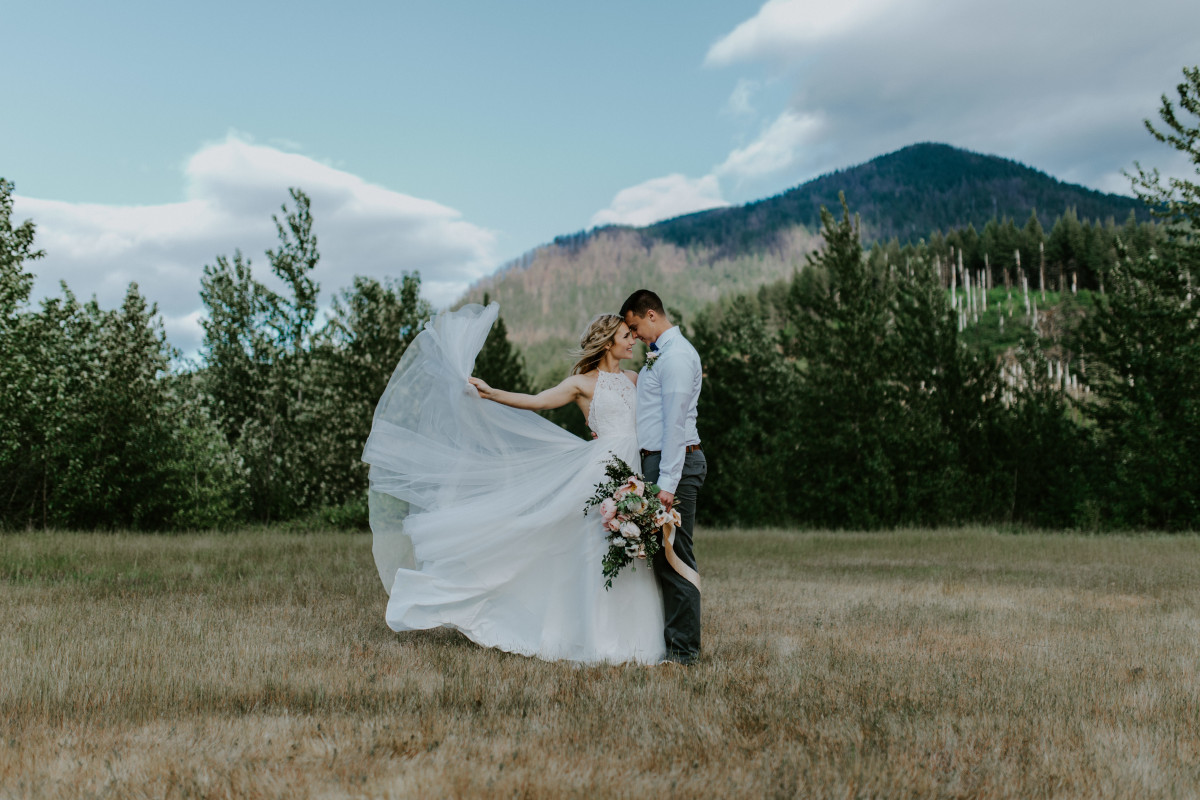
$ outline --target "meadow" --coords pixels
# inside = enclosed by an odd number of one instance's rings
[[[25,533],[0,537],[0,798],[259,797],[1192,797],[1200,794],[1200,541],[1191,535],[1088,536],[975,528],[864,533],[702,529],[696,545],[704,582],[704,656],[696,667],[572,666],[481,649],[452,631],[394,634],[382,623],[385,598],[371,559],[369,535],[262,530],[172,535]]]

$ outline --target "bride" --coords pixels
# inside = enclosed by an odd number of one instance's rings
[[[583,508],[604,476],[604,464],[613,453],[637,468],[639,451],[636,435],[636,373],[621,371],[620,360],[632,357],[633,336],[621,318],[613,314],[597,315],[582,336],[579,359],[564,382],[535,396],[502,391],[470,376],[477,356],[500,310],[496,305],[471,305],[435,316],[407,349],[378,404],[362,460],[370,464],[370,513],[376,564],[389,598],[385,620],[396,632],[444,627],[456,628],[478,644],[550,660],[658,663],[665,655],[661,593],[650,566],[641,561],[621,573],[606,592],[601,569],[607,544],[598,513],[584,515]],[[576,402],[597,439],[583,441],[533,412]]]

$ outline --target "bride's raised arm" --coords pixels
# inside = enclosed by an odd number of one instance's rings
[[[469,383],[476,388],[482,398],[516,408],[532,410],[546,410],[558,408],[577,401],[583,393],[583,378],[579,375],[571,375],[556,386],[545,390],[535,395],[505,391],[492,388],[483,380],[473,377],[468,379]]]

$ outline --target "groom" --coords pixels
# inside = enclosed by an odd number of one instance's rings
[[[659,500],[668,508],[677,508],[683,521],[676,530],[673,551],[686,566],[672,567],[662,549],[654,556],[653,567],[663,589],[667,659],[689,666],[699,657],[701,640],[700,617],[700,594],[693,550],[693,533],[698,493],[708,471],[696,427],[697,403],[701,389],[702,371],[699,355],[668,317],[658,295],[644,288],[633,293],[621,307],[620,314],[635,337],[648,344],[655,357],[642,367],[637,384],[637,433],[641,447],[642,467],[646,480],[660,485]]]

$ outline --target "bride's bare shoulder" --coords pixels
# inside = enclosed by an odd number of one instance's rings
[[[632,370],[623,370],[625,376],[635,385],[637,384],[639,372]]]
[[[597,382],[599,371],[595,369],[585,373],[579,373],[569,376],[567,380],[573,382],[575,386],[585,393],[589,395],[593,392]]]

